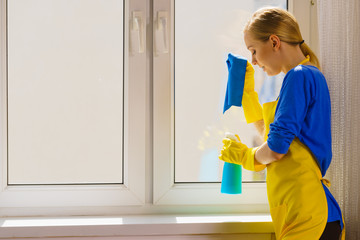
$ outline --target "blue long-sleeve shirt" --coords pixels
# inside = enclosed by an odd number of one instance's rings
[[[275,113],[274,121],[270,126],[267,142],[270,149],[275,152],[285,154],[294,138],[297,137],[301,142],[307,146],[315,157],[321,170],[322,176],[325,176],[327,170],[331,162],[332,157],[331,134],[331,107],[330,96],[326,80],[322,73],[316,67],[312,66],[299,65],[288,72],[285,77],[281,88]],[[328,204],[328,222],[339,220],[343,226],[340,208],[328,189],[324,186]]]
[[[294,138],[296,137],[312,151],[321,169],[322,175],[324,176],[330,164],[332,158],[331,139],[331,105],[329,92],[325,77],[316,67],[310,66],[299,65],[287,73],[284,79],[280,92],[277,106],[274,121],[270,126],[270,130],[267,141],[270,149],[278,153],[285,154]]]

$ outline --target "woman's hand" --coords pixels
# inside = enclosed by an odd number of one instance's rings
[[[249,148],[244,144],[240,141],[240,139],[238,135],[232,135],[235,137],[228,136],[227,134],[227,137],[223,139],[224,146],[223,147],[220,154],[219,159],[226,162],[242,165],[245,169],[253,171],[259,171],[263,170],[266,166],[266,165],[259,164],[255,159],[255,153],[257,149],[258,148]]]

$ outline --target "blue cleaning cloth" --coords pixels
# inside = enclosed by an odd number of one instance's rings
[[[228,110],[231,106],[235,106],[242,107],[242,100],[244,85],[247,62],[245,58],[233,55],[234,54],[229,53],[228,58],[226,62],[228,67],[228,79],[226,92],[223,113]]]

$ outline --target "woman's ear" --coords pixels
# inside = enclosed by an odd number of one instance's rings
[[[272,34],[269,38],[269,42],[270,41],[274,50],[278,50],[280,47],[281,42],[278,36],[273,34],[273,36]]]

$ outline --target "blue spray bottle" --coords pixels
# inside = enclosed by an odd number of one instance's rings
[[[241,194],[242,192],[242,166],[240,165],[225,162],[224,164],[222,178],[221,189],[221,193],[228,194]],[[224,137],[229,138],[236,141],[237,139],[234,134],[230,133],[226,133]]]

